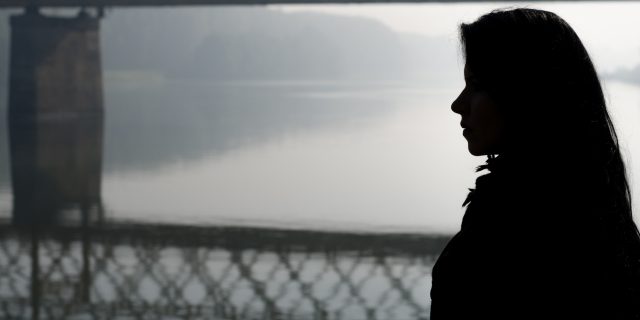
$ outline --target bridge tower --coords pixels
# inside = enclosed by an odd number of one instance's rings
[[[80,213],[81,222],[95,215],[101,216],[101,184],[103,133],[103,107],[102,76],[99,39],[99,17],[92,17],[83,10],[76,17],[49,17],[41,14],[37,8],[26,8],[25,13],[11,17],[11,38],[9,92],[9,134],[11,169],[13,192],[13,222],[19,224],[41,223],[46,224],[58,223]]]

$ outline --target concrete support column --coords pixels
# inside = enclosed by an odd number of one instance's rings
[[[102,76],[99,41],[99,19],[82,14],[77,17],[67,18],[42,16],[35,10],[29,10],[24,14],[11,17],[11,38],[9,90],[9,127],[13,197],[13,222],[21,224],[41,223],[46,224],[61,222],[70,216],[88,214],[94,211],[100,213],[100,193],[102,162],[103,118]]]

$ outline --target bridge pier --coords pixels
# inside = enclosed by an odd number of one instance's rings
[[[37,9],[29,8],[24,14],[11,17],[11,38],[9,92],[9,134],[11,169],[13,193],[13,222],[19,224],[46,224],[59,223],[71,216],[81,215],[73,220],[80,222],[102,213],[100,196],[102,163],[103,115],[102,76],[99,39],[99,18],[90,17],[83,12],[76,17],[48,17],[39,13]]]

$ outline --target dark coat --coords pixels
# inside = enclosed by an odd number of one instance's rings
[[[613,284],[614,272],[609,262],[613,259],[600,245],[601,229],[596,220],[589,218],[595,202],[572,202],[567,199],[580,199],[581,195],[563,188],[532,173],[525,177],[516,170],[500,169],[479,177],[467,200],[468,204],[460,230],[448,244],[433,267],[431,297],[431,320],[463,319],[621,319],[618,291]]]

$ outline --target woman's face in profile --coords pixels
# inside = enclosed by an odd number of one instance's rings
[[[451,106],[452,111],[461,115],[462,119],[460,124],[463,128],[463,134],[467,141],[469,152],[473,155],[477,156],[491,154],[496,154],[501,152],[504,139],[504,119],[496,103],[483,88],[482,84],[478,82],[472,71],[465,66],[464,73],[465,83],[465,87],[458,97],[453,102]]]

